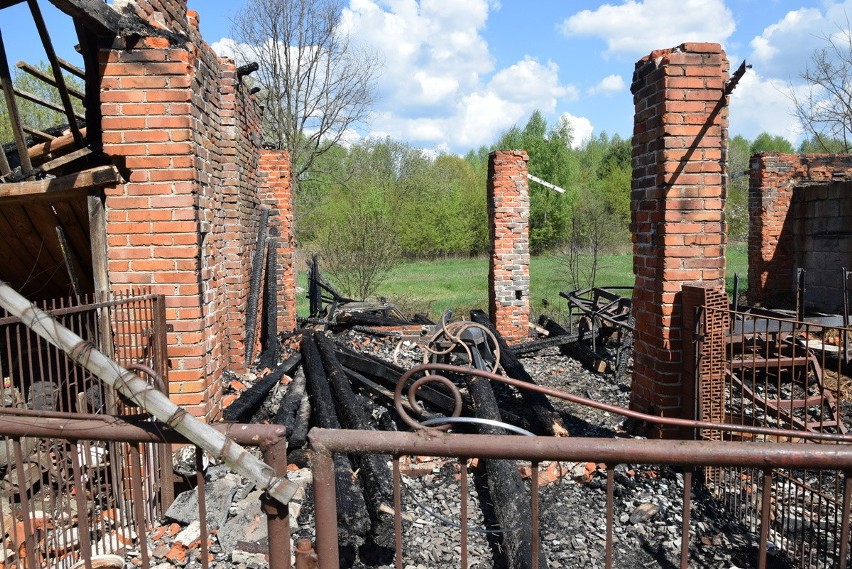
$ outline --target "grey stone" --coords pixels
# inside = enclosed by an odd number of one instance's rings
[[[239,478],[232,473],[205,485],[205,500],[208,528],[213,529],[221,527],[227,517],[230,505],[239,483]],[[188,524],[198,519],[198,496],[197,488],[180,494],[166,512],[166,517],[182,524]]]

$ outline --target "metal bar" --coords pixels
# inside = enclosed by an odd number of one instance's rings
[[[324,450],[315,450],[313,457],[313,476],[316,532],[316,550],[323,567],[336,567],[340,566],[337,543],[337,517],[334,464],[332,453]],[[396,567],[401,567],[398,562]],[[398,556],[402,555],[398,551]]]
[[[264,509],[267,515],[267,520],[269,551],[269,569],[289,569],[291,565],[289,506],[270,499],[264,501]],[[287,444],[284,438],[277,443],[263,450],[264,461],[271,466],[278,475],[286,475],[287,465]]]
[[[139,539],[139,546],[141,553],[142,567],[146,569],[150,566],[150,559],[148,554],[147,537],[147,530],[145,520],[145,503],[142,485],[142,480],[141,453],[139,443],[129,445],[130,453],[131,483],[133,497],[134,523],[139,530],[136,532]],[[205,536],[206,524],[202,514],[200,514],[201,525],[202,529],[202,540]],[[203,501],[199,497],[199,504],[202,505]],[[126,528],[121,527],[118,531],[120,532]],[[202,544],[202,552],[205,551]]]
[[[460,466],[460,490],[461,494],[460,507],[460,521],[461,525],[460,540],[460,568],[467,569],[468,565],[468,531],[469,527],[468,518],[468,499],[469,487],[467,461],[466,457],[459,458]]]
[[[75,495],[76,500],[78,520],[79,527],[85,528],[89,528],[89,515],[85,497],[83,492],[78,488]],[[92,552],[91,541],[91,537],[88,531],[79,532],[81,557],[85,560],[85,569],[92,569],[91,560]],[[73,443],[67,446],[72,449],[71,453],[72,461],[72,471],[75,481],[81,481],[83,480],[80,462],[79,446]]]
[[[613,565],[613,538],[614,516],[614,464],[607,462],[607,487],[606,510],[606,537],[605,568],[612,569]]]
[[[531,461],[531,486],[530,490],[531,494],[531,567],[536,568],[540,566],[539,562],[540,552],[540,521],[539,517],[540,513],[539,476],[539,463],[536,461]]]
[[[771,500],[772,478],[771,470],[764,470],[762,479],[761,508],[760,536],[758,565],[758,569],[765,569],[767,561],[768,540],[770,524]]]
[[[59,63],[43,18],[39,7],[36,0],[28,0],[28,4],[53,73],[56,84],[55,85],[59,92],[61,102],[76,144],[83,147],[84,142],[78,126],[75,119],[75,115],[68,88],[65,84],[61,68]]]
[[[208,552],[208,533],[206,503],[206,485],[203,460],[204,451],[200,447],[196,447],[195,456],[196,484],[196,492],[198,500],[199,521],[200,533],[200,548],[202,568],[207,569],[209,565]]]
[[[17,470],[19,495],[22,514],[22,522],[25,536],[24,545],[26,554],[26,558],[30,567],[37,567],[35,556],[35,536],[30,516],[32,511],[29,502],[29,493],[26,480],[20,439],[16,438],[14,442],[15,466]],[[18,548],[17,553],[20,553],[20,544],[16,544]]]
[[[804,439],[823,440],[842,442],[852,442],[852,435],[847,435],[741,425],[655,416],[603,403],[554,389],[481,370],[437,363],[429,363],[412,367],[400,377],[395,393],[395,409],[406,424],[415,429],[423,429],[422,425],[411,419],[402,406],[402,392],[414,375],[428,371],[432,376],[437,371],[472,375],[507,384],[522,390],[533,391],[546,395],[652,424],[674,426],[690,429],[710,429],[784,437],[795,437]]]
[[[852,469],[852,446],[781,442],[765,445],[734,441],[650,440],[553,437],[526,437],[522,445],[507,436],[446,434],[430,429],[426,432],[371,432],[368,438],[358,431],[314,428],[308,433],[312,448],[322,453],[345,452],[360,454],[391,454],[402,449],[417,449],[418,454],[453,457],[470,456],[524,460],[590,461],[617,464],[621,462],[636,462],[677,466],[735,466],[761,468],[765,467],[816,470],[822,469],[837,470]]]
[[[688,569],[688,558],[690,527],[691,499],[693,473],[693,469],[689,468],[683,470],[684,493],[683,494],[681,553],[680,564],[681,569]]]
[[[394,453],[392,464],[393,491],[394,509],[394,519],[395,551],[395,569],[402,569],[402,514],[401,493],[402,483],[400,467],[400,456]]]
[[[840,559],[839,569],[846,569],[848,565],[848,561],[850,540],[850,510],[852,510],[852,472],[847,470],[844,473],[843,498],[840,537],[840,552],[839,561]]]

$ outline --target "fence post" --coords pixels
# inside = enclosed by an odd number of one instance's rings
[[[289,516],[289,504],[283,504],[265,494],[262,500],[262,508],[267,516],[267,525],[269,549],[269,569],[289,569],[291,565],[291,546]],[[263,450],[264,461],[274,469],[275,474],[282,477],[286,476],[287,466],[287,441],[285,435]]]

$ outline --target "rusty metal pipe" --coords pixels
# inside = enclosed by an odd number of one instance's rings
[[[291,557],[289,512],[289,505],[281,503],[267,496],[263,502],[262,507],[267,517],[267,528],[269,548],[269,569],[290,569]],[[287,466],[286,439],[281,439],[278,443],[267,448],[263,453],[264,461],[272,467],[278,475],[286,475]]]
[[[552,397],[587,406],[636,420],[659,425],[680,427],[690,429],[713,429],[722,431],[748,433],[773,436],[852,443],[852,435],[846,435],[741,425],[655,416],[596,401],[571,394],[555,389],[528,383],[523,381],[477,369],[437,363],[429,363],[412,367],[401,376],[395,394],[395,408],[404,422],[415,429],[424,429],[423,425],[413,420],[406,412],[402,404],[402,393],[409,380],[418,373],[442,372],[472,375],[507,384],[522,390],[531,390]],[[430,376],[434,378],[441,376]]]
[[[363,432],[334,429],[314,428],[308,433],[312,448],[319,453],[347,452],[351,453],[404,454],[416,448],[419,454],[433,456],[495,458],[542,461],[547,460],[604,462],[609,466],[627,462],[649,464],[666,464],[676,466],[731,466],[766,468],[852,470],[852,445],[823,445],[808,443],[780,443],[766,444],[742,442],[548,437],[524,437],[522,444],[513,437],[490,435],[447,434],[431,430],[411,433],[372,431],[365,437]]]
[[[316,536],[316,549],[318,558],[322,560],[323,567],[339,567],[339,559],[337,537],[337,516],[334,463],[332,453],[321,449],[315,449],[312,462],[313,472]],[[364,438],[364,432],[350,431]],[[376,432],[369,435],[380,435],[382,432]],[[342,432],[335,430],[331,430],[328,432]]]

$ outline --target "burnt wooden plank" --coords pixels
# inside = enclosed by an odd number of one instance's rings
[[[569,434],[563,423],[561,418],[545,395],[524,389],[520,389],[519,391],[525,403],[530,409],[538,424],[538,430],[556,436],[565,436]],[[487,315],[482,310],[471,310],[471,320],[489,329],[494,335],[500,348],[500,363],[508,376],[535,385],[536,383],[525,369],[523,365],[490,321]]]
[[[48,199],[53,202],[84,196],[88,190],[98,187],[113,185],[124,182],[116,167],[112,165],[107,165],[93,168],[76,173],[50,179],[0,184],[0,202],[4,205],[8,203],[30,203],[35,199]]]

